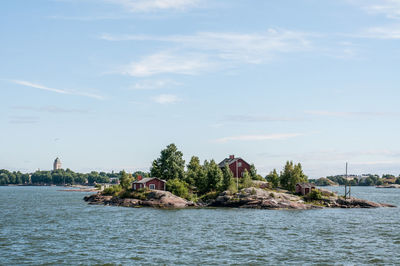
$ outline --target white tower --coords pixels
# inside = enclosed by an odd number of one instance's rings
[[[57,157],[54,162],[53,165],[53,170],[56,170],[61,169],[61,162],[59,158]]]

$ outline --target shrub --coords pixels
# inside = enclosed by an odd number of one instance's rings
[[[103,195],[107,195],[114,196],[118,194],[118,193],[122,191],[122,187],[119,185],[114,185],[114,186],[107,188],[102,192]]]
[[[210,192],[209,192],[201,196],[200,199],[204,201],[212,200],[217,198],[219,194],[217,191],[212,191]]]
[[[310,193],[305,196],[306,199],[311,200],[320,200],[322,199],[322,195],[321,191],[317,190],[319,189],[315,189],[310,192]]]
[[[179,197],[186,198],[188,198],[189,193],[188,190],[186,182],[180,180],[176,178],[175,179],[171,179],[167,181],[166,186],[168,191],[169,191],[173,194]]]

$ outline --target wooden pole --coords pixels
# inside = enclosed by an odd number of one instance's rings
[[[345,189],[345,200],[347,197],[347,189],[348,175],[348,164],[346,161],[346,174]]]

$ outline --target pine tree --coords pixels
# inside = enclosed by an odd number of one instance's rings
[[[184,172],[185,162],[183,159],[183,154],[177,148],[175,144],[171,144],[166,147],[166,149],[162,150],[159,158],[153,161],[152,166],[150,170],[152,177],[157,177],[166,180],[177,178],[183,181],[184,177]]]
[[[272,171],[266,176],[266,180],[270,183],[273,188],[277,188],[279,185],[279,176],[276,170],[277,169],[273,169],[273,171]]]
[[[233,174],[228,165],[229,164],[225,164],[225,166],[223,169],[223,178],[221,188],[221,190],[230,190],[234,188],[235,187],[234,185]]]

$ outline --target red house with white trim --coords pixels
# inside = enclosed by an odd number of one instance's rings
[[[152,190],[166,190],[166,181],[155,177],[151,178],[142,178],[140,175],[137,180],[132,183],[132,190],[137,190],[142,189],[146,187]]]
[[[226,158],[217,165],[221,168],[221,171],[225,166],[225,164],[228,164],[229,167],[232,172],[234,177],[236,178],[239,177],[243,177],[245,171],[246,169],[249,173],[250,171],[250,164],[249,164],[241,158],[239,157],[235,158],[235,156],[234,155],[230,155],[229,158]]]

